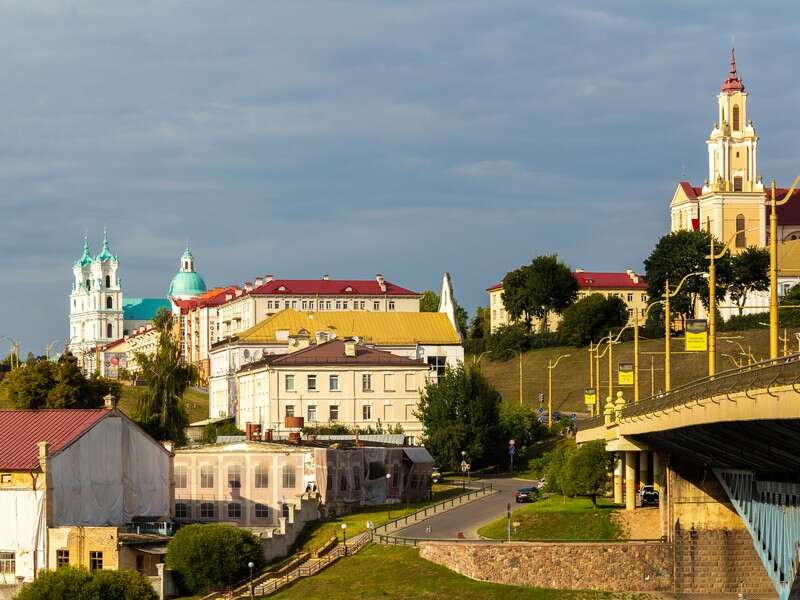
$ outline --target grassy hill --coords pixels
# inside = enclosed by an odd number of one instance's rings
[[[584,412],[583,389],[589,385],[589,348],[553,347],[528,351],[523,356],[523,403],[538,408],[537,394],[544,393],[545,411],[547,400],[547,360],[563,354],[571,354],[563,360],[553,372],[553,410]],[[729,354],[740,360],[740,350],[736,344],[725,340],[734,340],[750,350],[758,361],[769,357],[769,332],[765,329],[718,333],[718,371],[733,368],[733,361],[722,354]],[[652,388],[657,392],[664,387],[664,339],[640,340],[640,394],[642,398],[649,397]],[[504,401],[519,402],[519,363],[517,357],[506,361],[492,361],[485,357],[480,362],[481,370],[503,397]],[[673,387],[707,375],[707,355],[703,353],[684,353],[684,338],[672,338],[671,371]],[[616,386],[616,369],[619,362],[633,362],[633,341],[614,345],[613,361],[615,390],[622,389],[627,400],[633,400],[633,386]],[[607,355],[600,360],[601,398],[605,399],[608,381],[608,363]],[[796,350],[795,329],[788,332],[790,351]],[[654,372],[654,381],[651,389],[651,358]],[[465,359],[470,363],[472,356]]]

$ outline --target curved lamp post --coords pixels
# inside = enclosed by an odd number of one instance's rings
[[[778,358],[778,305],[777,282],[777,216],[776,207],[786,204],[790,199],[800,181],[800,176],[795,178],[791,187],[779,202],[776,197],[776,184],[774,178],[771,184],[771,199],[770,204],[771,208],[770,217],[769,247],[770,251],[770,359],[774,359]]]
[[[570,354],[561,354],[553,363],[552,359],[548,359],[548,429],[552,429],[552,372],[557,366],[562,359],[570,356]]]
[[[671,370],[670,347],[671,322],[670,299],[676,296],[680,291],[685,282],[692,276],[702,276],[708,279],[709,273],[698,271],[685,275],[674,290],[670,291],[669,278],[665,282],[665,297],[664,301],[665,311],[665,386],[665,392],[671,391]]]

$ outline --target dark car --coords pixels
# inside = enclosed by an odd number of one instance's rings
[[[640,506],[659,506],[659,494],[652,485],[644,485],[640,490]]]
[[[517,503],[533,502],[538,499],[540,493],[538,489],[534,487],[527,487],[521,488],[515,493],[515,499]]]

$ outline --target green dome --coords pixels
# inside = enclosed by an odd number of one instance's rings
[[[179,272],[173,278],[169,286],[168,297],[198,296],[206,292],[207,288],[203,279],[196,272]]]

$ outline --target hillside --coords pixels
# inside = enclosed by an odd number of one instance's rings
[[[540,391],[544,394],[545,411],[547,400],[547,360],[566,353],[572,355],[562,360],[553,372],[553,409],[569,412],[585,412],[583,401],[583,389],[589,385],[588,348],[554,347],[528,351],[523,356],[523,403],[539,408],[537,396]],[[725,339],[734,339],[747,349],[749,345],[756,360],[763,360],[769,356],[769,332],[765,329],[721,333],[718,337],[718,372],[734,367],[730,358],[722,355],[727,354],[741,360],[739,347]],[[519,363],[517,357],[506,361],[491,361],[485,356],[480,363],[481,370],[502,395],[505,401],[519,402]],[[640,340],[640,394],[643,399],[651,394],[651,357],[653,363],[655,380],[653,388],[656,392],[663,388],[664,375],[663,366],[664,339]],[[672,387],[707,375],[707,358],[705,353],[683,353],[684,338],[673,338],[672,343]],[[633,362],[633,341],[615,345],[613,354],[614,378],[618,362]],[[601,399],[605,399],[608,381],[608,363],[607,355],[600,362]],[[796,350],[795,330],[788,330],[790,351]],[[626,400],[633,400],[633,386],[623,386]],[[615,393],[619,388],[615,383],[614,388]],[[467,356],[467,363],[473,358]],[[646,354],[656,352],[660,354]]]

